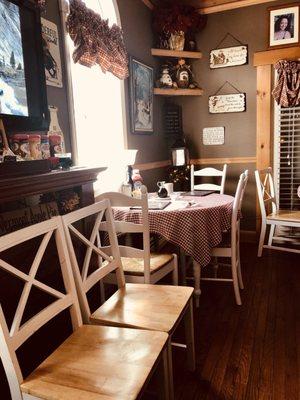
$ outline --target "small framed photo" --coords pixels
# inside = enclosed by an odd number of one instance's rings
[[[130,59],[130,104],[131,108],[130,112],[131,116],[131,123],[132,133],[139,134],[149,134],[153,133],[153,68],[144,64],[132,57]]]
[[[269,48],[294,46],[299,44],[299,11],[300,3],[293,3],[280,6],[274,7],[268,9],[269,13]]]

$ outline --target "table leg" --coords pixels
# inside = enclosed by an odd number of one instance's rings
[[[200,307],[199,306],[199,302],[201,293],[200,285],[201,275],[201,267],[199,263],[194,260],[193,261],[193,269],[195,286],[195,291],[194,291],[196,303],[196,308]]]
[[[180,247],[180,267],[181,277],[181,281],[184,286],[186,286],[186,255],[184,251]]]

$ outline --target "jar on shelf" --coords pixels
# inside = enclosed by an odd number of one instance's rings
[[[29,136],[30,135],[18,133],[20,134],[16,134],[12,135],[11,140],[11,144],[13,153],[23,159],[26,160],[30,159],[30,158]]]
[[[55,156],[55,154],[60,154],[63,152],[62,149],[62,138],[60,135],[52,134],[53,135],[49,135],[50,149],[51,158]]]
[[[41,135],[35,134],[30,134],[29,137],[29,145],[31,158],[34,160],[38,160],[42,158],[41,147]]]
[[[50,148],[49,139],[48,135],[41,135],[41,147],[42,159],[46,159],[50,158]]]

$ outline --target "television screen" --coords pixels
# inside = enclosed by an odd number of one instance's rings
[[[24,67],[24,59],[21,32],[20,17],[19,6],[6,0],[0,0],[0,112],[4,114],[24,116],[28,116],[28,111],[27,94]]]
[[[32,2],[25,0],[0,0],[0,118],[3,120],[5,127],[8,131],[37,130],[44,130],[48,129],[49,123],[49,115],[47,103],[45,75],[44,70],[42,40],[41,25],[39,12]]]

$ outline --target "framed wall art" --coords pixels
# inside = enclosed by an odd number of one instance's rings
[[[132,57],[130,59],[130,102],[131,108],[130,112],[131,116],[131,123],[132,133],[137,134],[149,134],[153,133],[153,68],[144,64]]]
[[[62,77],[62,70],[60,53],[58,32],[58,28],[54,23],[43,18],[41,18],[42,34],[43,45],[44,59],[45,68],[46,84],[52,86],[63,88]]]
[[[290,4],[286,4],[281,6],[273,7],[268,9],[269,13],[269,48],[279,47],[283,47],[299,45],[300,42],[299,37],[299,11],[300,3],[294,3]]]

